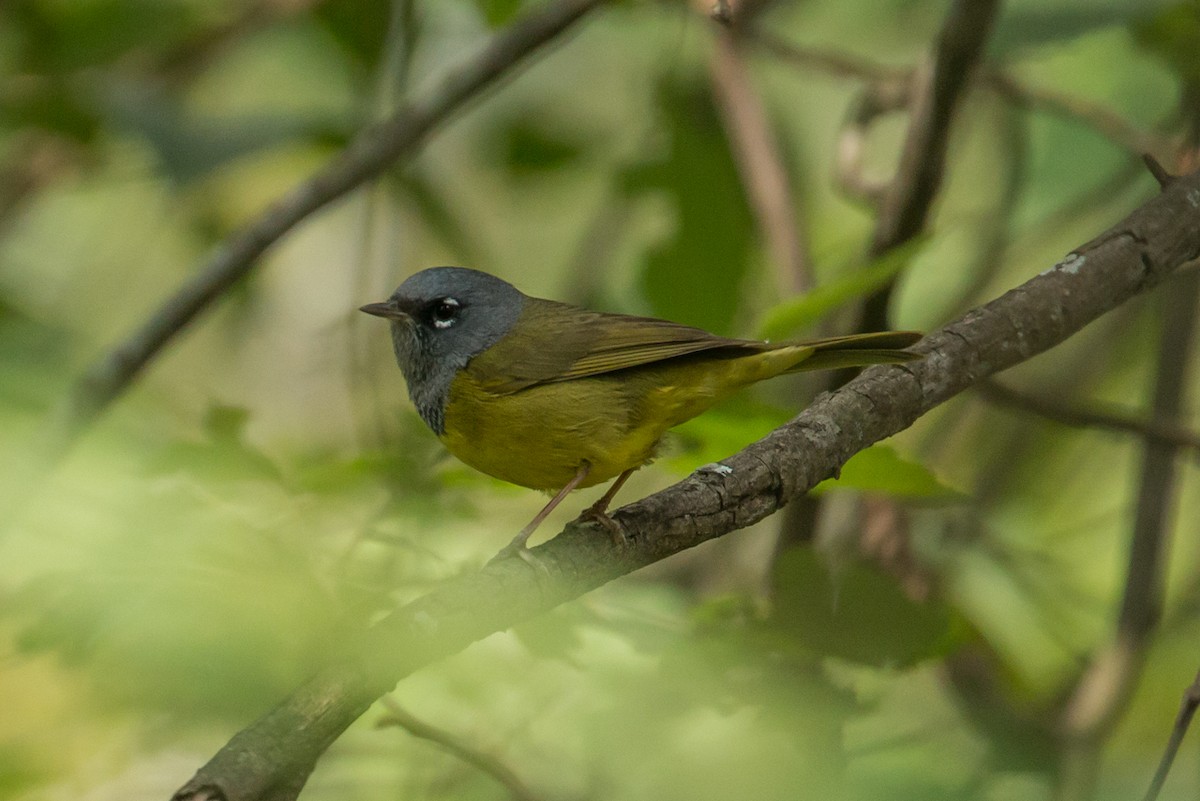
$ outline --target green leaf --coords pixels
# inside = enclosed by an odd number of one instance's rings
[[[1042,0],[1021,0],[1008,4],[1000,18],[988,49],[993,55],[1007,55],[1028,48],[1076,40],[1099,29],[1128,24],[1131,19],[1149,15],[1169,5],[1172,0],[1060,0],[1056,3],[1047,3]]]
[[[672,235],[647,255],[640,282],[654,314],[724,334],[730,333],[754,240],[753,218],[716,109],[706,87],[668,82],[658,91],[658,102],[663,130],[669,139],[665,158],[628,169],[622,178],[622,190],[629,196],[666,193],[675,207],[676,225]]]
[[[213,482],[214,486],[222,486],[229,482],[264,481],[274,484],[284,484],[281,471],[267,456],[243,440],[242,435],[251,413],[245,408],[215,403],[209,406],[202,420],[205,436],[203,441],[184,440],[170,441],[157,450],[148,453],[145,467],[148,476],[156,478],[165,475],[186,475],[193,479]]]
[[[64,390],[62,365],[69,363],[71,348],[71,337],[68,331],[47,325],[28,315],[15,305],[10,305],[0,293],[0,412],[6,414],[18,411],[40,415],[57,400]]]
[[[902,667],[948,652],[957,641],[962,628],[949,607],[937,601],[917,602],[909,598],[892,577],[867,564],[856,563],[832,573],[812,548],[798,547],[784,554],[775,564],[774,586],[778,589],[772,623],[792,634],[806,647],[820,654],[872,665]]]
[[[132,51],[143,59],[154,54],[167,54],[207,34],[197,4],[170,0],[74,0],[70,2],[14,3],[6,23],[31,36],[21,55],[25,61],[23,68],[36,72],[63,74],[112,63]]]
[[[477,0],[477,5],[490,28],[496,28],[506,25],[518,14],[523,5],[522,0]]]
[[[928,236],[922,236],[886,254],[874,262],[839,279],[823,285],[804,295],[790,299],[768,310],[760,327],[757,337],[767,340],[780,340],[794,337],[846,303],[865,296],[884,286],[909,265],[920,249],[928,240]]]
[[[559,169],[578,160],[585,148],[583,144],[563,135],[562,125],[555,126],[540,124],[527,115],[514,121],[501,131],[502,162],[509,172],[518,175],[525,175]]]
[[[844,465],[838,478],[822,482],[813,492],[817,492],[840,488],[848,488],[900,497],[946,501],[960,501],[966,497],[962,493],[943,484],[932,472],[922,465],[904,458],[889,446],[874,445],[856,454]]]
[[[1200,83],[1200,10],[1194,0],[1189,0],[1161,11],[1153,16],[1131,25],[1134,39],[1140,46],[1160,57],[1185,83]]]
[[[391,29],[392,0],[357,0],[353,3],[317,3],[313,11],[313,16],[338,42],[347,54],[349,54],[368,72],[377,69],[381,53],[386,49],[388,33]],[[405,31],[403,35],[410,36],[412,31]]]

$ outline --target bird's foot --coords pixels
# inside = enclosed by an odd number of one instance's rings
[[[606,507],[598,503],[583,510],[578,519],[583,522],[594,522],[609,531],[614,545],[619,547],[627,544],[628,538],[620,524],[607,514]]]
[[[550,572],[548,567],[532,553],[525,543],[528,537],[523,531],[507,545],[498,552],[487,562],[487,566],[505,561],[515,557],[520,559],[537,571],[548,576]]]

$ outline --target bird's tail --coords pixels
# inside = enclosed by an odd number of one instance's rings
[[[903,350],[922,338],[922,333],[909,331],[887,331],[875,333],[857,334],[803,342],[788,343],[812,349],[812,354],[791,368],[787,372],[818,370],[871,365],[909,362],[921,359],[922,355]]]

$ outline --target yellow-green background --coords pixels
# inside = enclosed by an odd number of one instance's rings
[[[754,336],[788,298],[742,191],[708,83],[712,23],[674,3],[624,2],[585,19],[574,36],[437,132],[411,163],[305,221],[163,354],[35,492],[7,493],[0,532],[0,799],[165,798],[231,736],[322,663],[341,632],[487,559],[542,504],[540,495],[498,484],[448,459],[409,406],[382,324],[355,312],[424,266],[465,263],[509,279],[528,292]],[[605,588],[404,680],[395,697],[411,711],[503,759],[547,799],[1046,799],[1055,785],[1054,706],[1112,631],[1132,517],[1140,445],[1128,435],[1076,431],[992,407],[968,393],[858,462],[831,488],[819,545],[770,558],[779,517]],[[221,241],[336,154],[354,132],[472,56],[521,3],[417,0],[407,34],[389,23],[393,4],[380,0],[299,3],[196,0],[13,0],[0,9],[0,185],[30,171],[42,179],[0,212],[0,482],[15,488],[31,468],[47,425],[78,374],[146,317]],[[1019,109],[980,88],[960,108],[929,236],[908,253],[891,313],[893,326],[931,329],[1046,268],[1155,192],[1135,157],[1081,122]],[[1200,37],[1195,4],[1118,0],[1024,0],[1005,4],[987,51],[988,64],[1104,107],[1144,129],[1172,131]],[[746,56],[779,140],[820,285],[837,285],[860,270],[874,215],[836,192],[830,179],[836,133],[859,83],[785,64],[751,48]],[[1151,776],[1182,691],[1200,664],[1200,586],[1195,459],[1183,457],[1170,558],[1167,617],[1100,769],[1098,799],[1138,798]],[[484,775],[397,729],[376,730],[374,709],[329,750],[304,793],[307,799],[499,799],[507,792]],[[1060,401],[1095,399],[1144,408],[1153,371],[1158,298],[1138,299],[1004,379]],[[931,43],[949,4],[933,0],[781,2],[762,21],[775,35],[903,67]],[[638,475],[621,497],[631,500],[755,439],[793,413],[813,386],[782,383],[690,424],[662,462]],[[904,510],[916,584],[905,584],[877,560],[856,557],[861,489]],[[904,129],[899,115],[872,131],[870,170],[885,175]],[[1200,762],[1187,746],[1163,799],[1194,798]],[[572,497],[542,530],[550,535],[595,493]],[[991,682],[972,692],[948,677],[970,664]],[[846,330],[853,303],[820,319],[823,330]]]

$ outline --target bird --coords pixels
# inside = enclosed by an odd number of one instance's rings
[[[492,561],[515,555],[530,561],[527,541],[536,528],[571,491],[614,481],[600,499],[583,513],[619,533],[606,510],[631,473],[652,460],[666,432],[748,385],[779,375],[799,371],[913,361],[922,357],[905,349],[922,337],[915,331],[892,331],[777,343],[728,338],[667,320],[596,311],[561,302],[529,296],[498,276],[465,267],[439,266],[412,274],[385,301],[365,304],[360,311],[389,320],[393,351],[418,414],[452,454],[473,469],[513,484],[554,494],[552,498]]]

